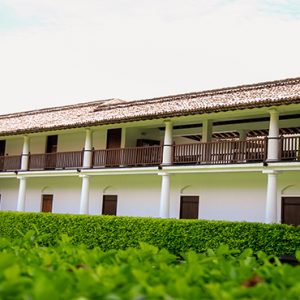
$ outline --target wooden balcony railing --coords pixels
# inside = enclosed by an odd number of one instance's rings
[[[11,156],[5,155],[7,156],[0,156],[0,171],[12,171],[19,170],[21,167],[21,155],[17,155]]]
[[[176,165],[183,164],[230,164],[256,162],[261,162],[267,160],[267,138],[255,138],[242,141],[231,140],[223,141],[217,141],[205,143],[198,143],[178,145],[173,145],[172,160],[172,164]],[[147,147],[139,147],[99,150],[93,150],[92,163],[92,167],[98,168],[105,167],[124,167],[157,166],[162,164],[163,146],[151,146]],[[73,152],[59,152],[55,153],[29,154],[29,170],[75,169],[82,167],[83,159],[83,151],[77,151]],[[278,141],[279,153],[279,161],[300,161],[300,135],[296,136],[283,137]],[[21,156],[6,156],[0,156],[0,171],[18,171],[21,167]]]
[[[252,140],[238,141],[230,141],[232,140],[214,142],[174,145],[173,150],[173,164],[225,164],[234,163],[257,162],[265,160],[267,152],[267,144],[265,139],[250,139]]]
[[[286,161],[300,161],[300,135],[296,136],[282,137],[280,141],[280,154],[281,160]]]
[[[75,152],[61,152],[53,153],[35,154],[31,154],[29,157],[29,170],[33,170],[54,169],[65,169],[80,168],[82,165],[83,156],[83,152],[81,151],[77,151]]]
[[[162,161],[162,150],[163,150],[162,146],[151,146],[147,147],[137,147],[116,149],[94,150],[93,155],[93,167],[104,167],[127,166],[139,166],[160,165]]]

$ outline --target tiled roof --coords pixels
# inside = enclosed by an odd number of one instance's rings
[[[4,115],[0,116],[0,135],[16,134],[67,128],[81,127],[85,126],[151,119],[173,116],[215,112],[249,108],[262,107],[294,103],[300,103],[300,78],[295,78],[256,84],[233,87],[178,95],[130,102],[118,99],[111,99],[58,107]]]

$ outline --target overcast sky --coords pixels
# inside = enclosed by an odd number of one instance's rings
[[[300,76],[300,0],[134,0],[0,0],[0,95],[1,105],[0,114],[102,99],[115,98],[130,100],[141,99],[203,90]]]

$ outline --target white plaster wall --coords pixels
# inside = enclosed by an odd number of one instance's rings
[[[136,147],[137,138],[138,139],[143,138],[142,133],[141,135],[142,131],[140,128],[126,128],[126,136],[125,147]]]
[[[11,211],[9,210],[15,211],[17,207],[17,201],[19,184],[18,180],[15,178],[11,179],[0,179],[0,185],[1,201],[0,210],[5,211]]]
[[[30,149],[30,153],[33,154],[38,154],[45,153],[46,147],[46,136],[32,136],[29,141]]]
[[[23,143],[23,139],[20,137],[12,139],[10,139],[6,140],[6,143],[5,154],[12,155],[20,155],[22,153]]]
[[[218,220],[247,221],[255,221],[264,222],[266,178],[264,174],[258,173],[207,173],[205,174],[184,174],[171,176],[171,198],[170,215],[175,218],[179,218],[180,202],[180,195],[195,195],[199,196],[199,219]]]
[[[41,204],[42,194],[46,194],[49,193],[53,194],[53,213],[78,213],[80,205],[81,179],[77,177],[63,177],[55,178],[51,177],[47,178],[27,178],[27,190],[26,197],[25,210],[31,212],[37,212],[41,211]]]
[[[92,178],[90,186],[91,187],[90,196],[90,214],[102,214],[102,199],[104,194],[118,195],[117,215],[124,216],[152,216],[159,217],[160,180],[160,176],[156,175],[127,175],[123,176],[100,176]]]
[[[106,144],[107,130],[101,129],[96,129],[94,130],[93,131],[93,146],[96,150],[105,149],[106,149]]]
[[[81,151],[83,150],[85,142],[85,132],[83,131],[79,131],[75,133],[70,133],[62,134],[58,135],[58,152],[64,152]]]

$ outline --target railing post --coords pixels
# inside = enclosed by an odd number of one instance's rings
[[[31,162],[31,154],[29,151],[28,156],[28,170],[30,170]]]
[[[278,159],[281,160],[284,158],[283,155],[283,136],[281,135],[279,139],[278,148]]]
[[[264,138],[264,153],[263,160],[265,163],[267,159],[268,149],[268,138],[266,135]]]
[[[92,169],[94,166],[94,161],[95,153],[95,149],[93,146],[92,150],[92,154],[91,167]]]

